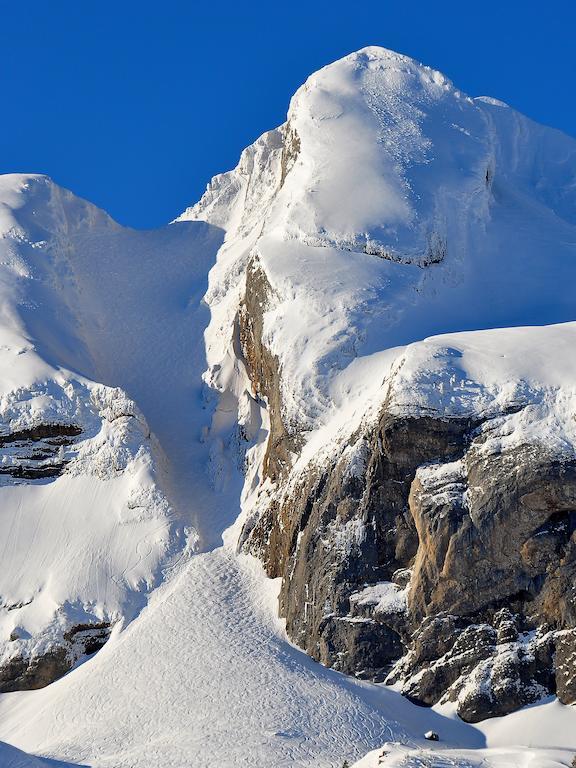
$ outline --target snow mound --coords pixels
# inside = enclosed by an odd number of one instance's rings
[[[514,748],[466,750],[458,749],[416,749],[392,743],[371,752],[355,764],[351,768],[503,768],[512,765],[516,768],[569,768],[574,752],[553,748],[548,749]]]

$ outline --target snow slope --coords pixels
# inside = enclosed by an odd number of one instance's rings
[[[8,435],[45,424],[70,425],[82,431],[72,446],[59,448],[57,459],[66,466],[63,474],[29,481],[0,475],[2,571],[0,575],[0,655],[3,661],[19,655],[36,657],[54,647],[72,625],[105,621],[112,624],[132,619],[145,603],[147,592],[161,581],[163,569],[189,546],[199,546],[193,520],[201,505],[201,484],[193,484],[188,467],[204,461],[198,438],[202,430],[201,373],[205,366],[202,350],[202,322],[208,313],[201,305],[208,271],[221,236],[207,225],[181,225],[150,233],[123,230],[104,213],[42,177],[10,175],[0,178],[1,239],[0,288],[0,434]],[[38,449],[13,443],[3,449],[2,471],[26,462],[22,455]],[[196,507],[189,510],[190,485],[195,485]],[[210,513],[217,517],[219,505],[211,499]]]
[[[65,677],[41,691],[11,694],[0,697],[0,731],[4,739],[27,750],[97,767],[227,766],[338,766],[390,738],[411,743],[430,727],[440,728],[462,744],[482,744],[482,738],[470,727],[409,704],[394,692],[355,681],[321,667],[287,643],[275,615],[276,584],[267,580],[253,560],[221,549],[194,557],[166,586],[157,591],[139,619],[112,640],[96,656]]]
[[[0,737],[28,751],[95,768],[142,768],[200,766],[273,768],[337,767],[388,741],[418,750],[431,746],[422,737],[430,728],[441,735],[440,749],[452,748],[445,761],[415,762],[406,765],[480,765],[497,767],[563,765],[567,762],[544,762],[553,752],[536,749],[551,745],[575,753],[575,710],[547,703],[477,727],[466,725],[451,715],[412,705],[392,689],[351,679],[318,665],[287,642],[275,612],[276,583],[266,579],[255,561],[222,549],[198,555],[176,569],[170,581],[154,593],[148,607],[125,631],[116,633],[98,654],[46,689],[0,696]],[[531,751],[499,747],[525,741],[526,728],[530,728]],[[499,761],[502,754],[513,755],[514,761]],[[500,751],[484,751],[487,741]],[[531,754],[533,762],[517,760]]]
[[[49,481],[0,485],[5,563],[0,589],[7,602],[34,602],[4,614],[4,641],[16,626],[44,642],[62,615],[112,619],[112,637],[100,652],[45,689],[0,695],[0,737],[31,754],[95,766],[339,766],[390,740],[419,748],[430,727],[442,733],[442,747],[508,749],[535,716],[548,725],[533,736],[532,747],[549,747],[548,724],[560,717],[569,736],[563,746],[576,751],[574,710],[540,707],[513,715],[518,728],[470,727],[445,714],[412,706],[392,690],[355,681],[318,666],[288,643],[276,618],[274,589],[252,561],[218,545],[240,511],[242,453],[248,447],[244,510],[251,513],[267,431],[267,405],[255,401],[238,347],[236,318],[250,260],[262,267],[272,288],[264,317],[264,341],[280,361],[285,422],[305,432],[308,441],[296,468],[338,445],[343,435],[375,413],[387,389],[397,392],[399,407],[491,409],[519,401],[540,408],[538,426],[572,448],[573,364],[576,258],[576,141],[528,120],[499,102],[467,98],[439,73],[384,49],[367,48],[314,74],[293,98],[285,125],[264,135],[243,153],[238,169],[213,179],[203,199],[170,226],[150,233],[122,229],[103,213],[39,176],[0,177],[0,413],[3,430],[23,429],[43,419],[78,419],[85,432],[70,450],[66,473]],[[477,755],[496,764],[530,765],[531,753],[468,753],[448,753],[444,764],[478,764]],[[461,333],[470,329],[564,323],[551,328]],[[537,766],[557,757],[549,751],[533,757]],[[234,545],[238,527],[228,530],[227,541]],[[415,399],[400,401],[408,387]],[[207,394],[202,378],[219,396]],[[238,423],[248,441],[239,443]]]
[[[212,314],[207,334],[208,380],[217,388],[234,388],[218,375],[233,345],[234,318],[244,287],[245,267],[250,258],[263,269],[271,288],[265,315],[264,341],[280,362],[285,423],[309,429],[332,414],[330,387],[335,374],[359,356],[418,340],[432,334],[473,329],[562,322],[576,317],[576,298],[572,289],[576,267],[576,140],[536,124],[498,101],[466,97],[441,74],[399,54],[373,47],[356,52],[312,75],[293,97],[285,125],[264,135],[244,153],[236,170],[214,178],[202,200],[183,214],[181,220],[204,220],[227,230],[225,240],[210,276],[207,298]]]
[[[50,765],[64,768],[65,764],[59,761],[44,760],[25,753],[8,744],[0,743],[0,764],[5,768],[48,768]]]

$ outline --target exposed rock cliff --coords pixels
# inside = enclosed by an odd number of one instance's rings
[[[573,324],[534,331],[487,332],[431,339],[427,350],[416,344],[403,354],[382,387],[382,407],[376,422],[358,429],[330,453],[296,468],[291,478],[266,495],[259,521],[245,532],[245,547],[263,559],[269,574],[283,578],[279,607],[292,637],[319,661],[345,672],[401,684],[403,692],[414,701],[428,705],[447,700],[456,700],[459,715],[470,722],[509,712],[554,691],[564,703],[574,701],[573,647],[576,622],[574,584],[576,561],[576,464],[574,449],[573,402],[560,388],[567,371],[554,374],[555,361],[549,360],[549,370],[522,370],[521,355],[527,356],[532,343],[548,340],[551,353],[566,353],[574,334]],[[470,379],[466,374],[477,365],[479,356],[491,382]],[[505,380],[518,364],[518,382]],[[450,361],[459,359],[458,379]],[[497,358],[509,358],[503,370]]]

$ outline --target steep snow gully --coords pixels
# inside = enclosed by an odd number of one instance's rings
[[[201,202],[161,231],[139,232],[122,228],[102,212],[41,176],[0,176],[0,408],[1,436],[20,434],[41,422],[78,424],[79,443],[59,448],[59,475],[23,481],[12,463],[30,459],[11,455],[1,461],[12,473],[0,475],[1,621],[3,660],[53,647],[74,621],[106,622],[111,637],[94,656],[79,655],[72,669],[46,687],[0,694],[0,767],[15,768],[80,765],[92,768],[335,768],[362,758],[361,765],[446,766],[568,766],[576,747],[576,712],[550,698],[512,715],[471,726],[459,720],[449,705],[427,709],[413,705],[392,688],[354,679],[319,665],[289,642],[277,613],[278,580],[267,579],[258,560],[236,550],[242,524],[258,513],[259,489],[267,489],[262,467],[270,425],[270,406],[253,391],[239,341],[238,318],[249,263],[259,265],[271,283],[274,300],[266,309],[262,333],[281,366],[284,416],[305,432],[300,462],[330,451],[338,433],[350,433],[380,402],[383,380],[404,346],[432,334],[498,326],[521,325],[573,321],[575,142],[531,123],[497,102],[470,100],[440,74],[385,49],[368,48],[316,73],[294,96],[286,126],[266,134],[243,153],[238,169],[213,180]],[[482,386],[493,347],[467,338],[472,371]],[[423,737],[430,729],[441,735],[436,750]],[[502,365],[504,383],[517,374]]]

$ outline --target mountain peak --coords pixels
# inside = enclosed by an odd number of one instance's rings
[[[560,216],[571,220],[572,193],[566,182],[573,170],[574,140],[536,124],[492,98],[470,98],[441,73],[409,57],[380,47],[370,46],[347,55],[312,74],[292,97],[285,126],[267,133],[243,154],[237,173],[250,175],[256,207],[244,206],[238,192],[243,183],[233,174],[216,177],[204,199],[180,218],[205,218],[226,229],[236,226],[233,199],[242,207],[241,226],[271,232],[307,245],[330,246],[421,266],[441,260],[450,249],[454,255],[464,247],[463,225],[472,220],[487,221],[494,184],[512,177],[532,178],[542,166],[551,177],[530,185],[529,193]],[[277,157],[279,161],[278,190],[270,183]],[[256,191],[259,175],[252,175],[259,162],[264,186]],[[262,194],[271,204],[262,208]]]
[[[396,52],[369,45],[318,71],[293,95],[287,121],[244,149],[237,168],[214,178],[202,200],[180,218],[207,222],[147,231],[128,230],[44,175],[15,173],[0,179],[0,694],[45,686],[45,690],[0,699],[0,734],[20,747],[85,764],[164,768],[175,765],[333,766],[389,738],[373,764],[404,764],[417,752],[427,764],[445,754],[450,765],[502,765],[501,741],[493,762],[485,749],[459,760],[455,745],[485,746],[487,733],[399,700],[399,691],[369,686],[369,679],[393,683],[415,703],[451,705],[468,724],[510,712],[553,692],[565,703],[576,702],[576,612],[573,589],[576,566],[576,356],[576,270],[576,142],[486,98],[470,99],[438,72]],[[564,767],[573,759],[576,712],[533,709],[504,724],[507,742],[517,743],[529,716],[539,722],[538,744],[569,740]],[[359,683],[311,664],[286,641],[286,636],[324,665],[362,679]],[[544,755],[517,754],[513,764],[553,765]],[[441,739],[440,752],[422,752],[420,734]],[[26,760],[0,744],[0,762]],[[245,553],[258,556],[273,584]]]
[[[289,236],[310,244],[329,245],[422,264],[437,259],[447,238],[447,221],[459,204],[468,205],[469,197],[482,188],[493,152],[490,131],[481,107],[455,87],[442,73],[387,49],[371,46],[353,53],[314,73],[294,95],[289,108],[287,134],[299,150],[286,181],[283,227]],[[439,194],[447,186],[454,188],[449,212]],[[477,199],[481,208],[486,204],[482,195]]]
[[[428,66],[411,57],[380,46],[366,46],[339,59],[317,71],[308,79],[321,78],[323,73],[336,69],[342,70],[349,68],[356,70],[368,70],[392,73],[408,75],[419,77],[425,81],[432,82],[440,86],[452,87],[452,83],[443,73]],[[394,80],[389,84],[394,85]]]

